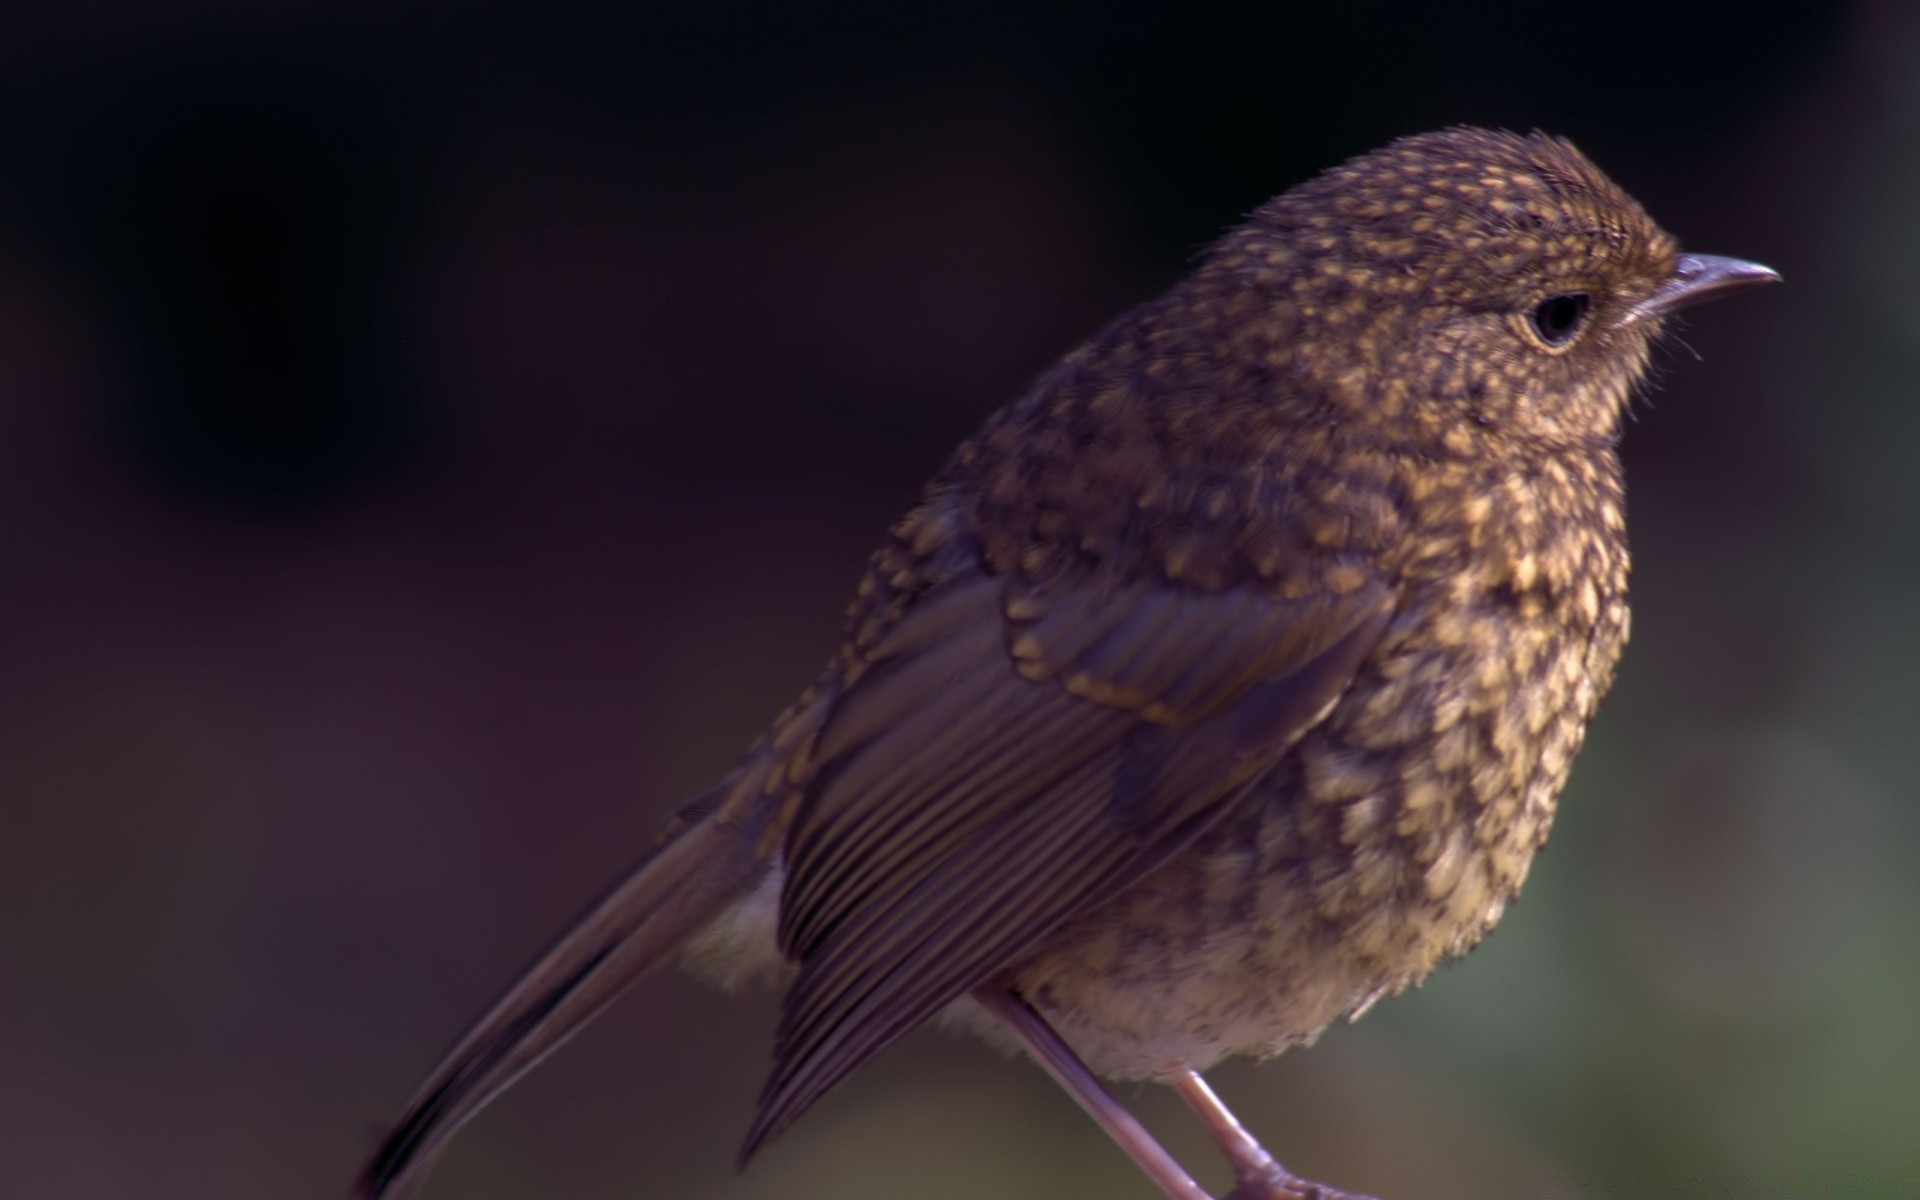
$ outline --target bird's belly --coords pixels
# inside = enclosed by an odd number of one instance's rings
[[[1444,960],[1465,952],[1497,921],[1546,837],[1555,803],[1596,696],[1590,688],[1544,699],[1538,686],[1522,694],[1460,655],[1395,662],[1390,651],[1225,819],[1129,890],[1068,922],[1008,976],[1101,1075],[1149,1079],[1235,1055],[1267,1056],[1312,1040],[1328,1023],[1421,982]],[[1571,637],[1536,647],[1541,675],[1571,677],[1560,659],[1587,658],[1592,644]],[[1445,678],[1450,684],[1416,695],[1422,678]],[[1490,680],[1484,696],[1462,681]]]
[[[1036,1006],[1095,1072],[1111,1078],[1156,1078],[1237,1055],[1267,1056],[1311,1040],[1330,1023],[1422,981],[1443,961],[1470,948],[1497,920],[1545,839],[1557,796],[1599,692],[1592,683],[1555,691],[1550,680],[1593,678],[1603,688],[1619,638],[1567,637],[1537,639],[1529,654],[1482,641],[1477,652],[1386,651],[1371,661],[1342,700],[1219,823],[1127,890],[1069,920],[998,977]],[[693,940],[687,958],[697,973],[723,985],[791,976],[774,943],[782,873],[776,861],[758,888]],[[1010,1039],[963,997],[950,1007],[946,1018],[1004,1046]],[[1524,659],[1535,686],[1521,688],[1477,659],[1484,653],[1506,670]],[[1409,629],[1404,644],[1421,646],[1421,630]]]
[[[1418,911],[1398,897],[1382,897],[1370,904],[1342,897],[1358,917],[1330,916],[1320,902],[1334,897],[1306,881],[1317,869],[1308,861],[1274,872],[1260,851],[1260,819],[1240,819],[1211,833],[1126,893],[1074,920],[1011,973],[1010,983],[1042,1012],[1096,1073],[1117,1079],[1166,1077],[1184,1068],[1202,1069],[1230,1055],[1268,1056],[1312,1040],[1331,1022],[1423,977],[1439,954],[1430,954]],[[1355,941],[1356,924],[1371,924],[1370,947]],[[1329,877],[1339,870],[1330,863],[1317,871]]]

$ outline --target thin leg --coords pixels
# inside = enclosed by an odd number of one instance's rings
[[[1236,1178],[1243,1186],[1253,1183],[1276,1183],[1292,1178],[1250,1133],[1197,1072],[1187,1069],[1171,1080],[1171,1086],[1203,1122],[1232,1165]]]
[[[1196,1071],[1186,1070],[1171,1081],[1171,1086],[1200,1118],[1230,1161],[1238,1184],[1228,1200],[1370,1200],[1293,1176],[1267,1152]]]
[[[1052,1076],[1160,1188],[1170,1200],[1213,1200],[1133,1116],[1119,1104],[1051,1027],[1023,999],[999,988],[983,987],[975,990],[972,997],[989,1013],[1008,1027]]]

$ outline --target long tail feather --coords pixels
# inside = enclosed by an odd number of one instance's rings
[[[520,977],[443,1059],[407,1105],[361,1173],[350,1196],[358,1200],[405,1200],[416,1193],[443,1144],[484,1106],[596,1016],[627,987],[677,949],[685,939],[733,901],[749,893],[769,864],[759,845],[764,811],[744,821],[728,819],[724,783],[681,809],[692,821],[637,865]]]

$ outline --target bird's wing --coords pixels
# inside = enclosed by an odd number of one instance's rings
[[[1387,625],[1393,597],[1380,582],[1289,602],[1243,587],[1210,593],[1163,582],[1077,584],[1044,588],[973,573],[940,585],[914,602],[849,682],[814,747],[808,792],[787,837],[781,939],[801,968],[784,1006],[773,1071],[742,1155],[749,1156],[851,1069],[1017,958],[1066,919],[1138,880],[1199,832],[1329,709]]]

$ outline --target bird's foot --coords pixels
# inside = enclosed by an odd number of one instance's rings
[[[1271,1171],[1241,1175],[1234,1189],[1222,1200],[1374,1200],[1373,1197],[1341,1190],[1298,1177],[1275,1164]]]
[[[1237,1185],[1223,1200],[1374,1200],[1370,1197],[1343,1191],[1300,1178],[1285,1169],[1238,1120],[1196,1071],[1185,1069],[1168,1082],[1201,1119],[1232,1165]]]

